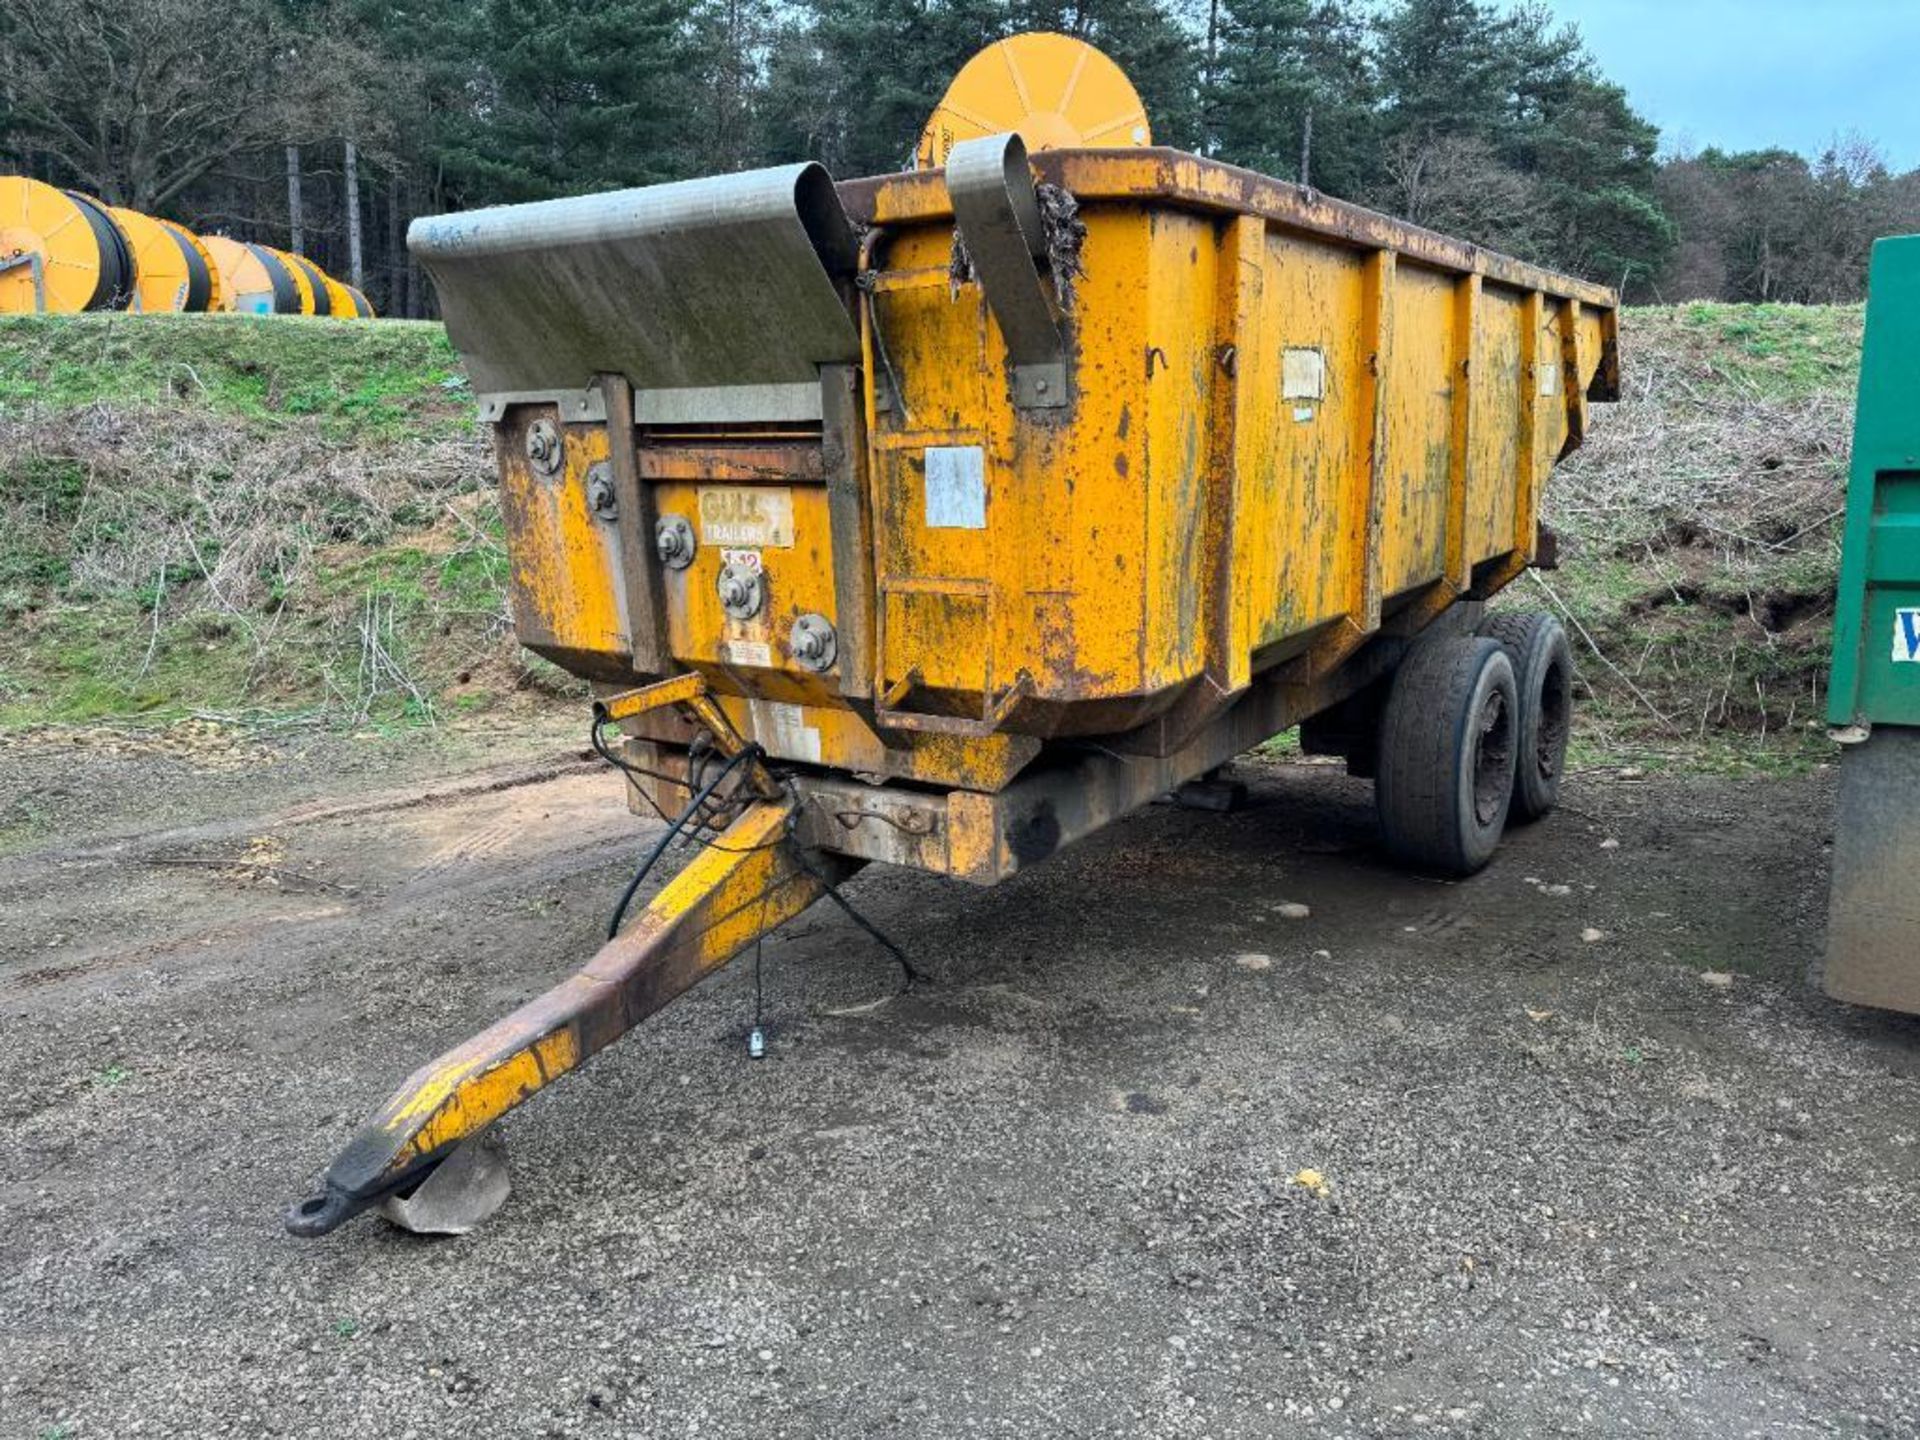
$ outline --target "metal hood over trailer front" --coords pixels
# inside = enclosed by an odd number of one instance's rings
[[[845,294],[857,261],[854,234],[826,170],[810,163],[709,179],[417,219],[407,242],[434,281],[449,332],[485,405],[496,411],[508,403],[583,393],[600,373],[624,375],[634,387],[638,422],[819,419],[819,365],[854,361],[860,346]]]

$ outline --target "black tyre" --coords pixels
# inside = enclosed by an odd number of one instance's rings
[[[1509,822],[1529,822],[1548,814],[1557,803],[1571,726],[1573,665],[1569,641],[1557,617],[1539,611],[1490,615],[1480,626],[1480,633],[1502,644],[1515,671],[1518,700],[1516,780]]]
[[[1381,719],[1376,803],[1387,846],[1396,857],[1415,868],[1452,876],[1468,876],[1485,866],[1499,843],[1514,789],[1517,695],[1513,666],[1500,642],[1476,636],[1445,636],[1426,639],[1414,647],[1395,673]]]

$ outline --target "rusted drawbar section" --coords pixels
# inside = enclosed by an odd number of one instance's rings
[[[1489,667],[1466,763],[1512,767],[1514,661],[1469,638],[1479,606],[1539,556],[1539,493],[1554,463],[1584,439],[1589,402],[1616,396],[1614,294],[1241,170],[1167,149],[1058,150],[1031,158],[1012,133],[957,144],[945,168],[836,185],[815,165],[418,221],[409,242],[432,277],[496,440],[520,639],[593,683],[642,803],[673,815],[727,761],[736,778],[695,820],[723,847],[706,851],[576,978],[417,1074],[382,1109],[291,1224],[311,1234],[414,1184],[454,1147],[867,860],[991,884],[1302,721],[1363,768],[1402,657],[1444,633]],[[1498,830],[1506,798],[1467,797]]]

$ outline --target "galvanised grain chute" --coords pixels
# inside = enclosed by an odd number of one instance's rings
[[[1019,105],[1041,119],[990,134],[936,136],[940,167],[839,184],[811,165],[425,220],[411,232],[495,437],[521,641],[596,686],[596,735],[616,729],[633,800],[673,817],[707,847],[577,975],[408,1080],[288,1219],[309,1235],[422,1184],[498,1117],[871,860],[991,885],[1288,728],[1377,781],[1385,838],[1409,864],[1460,876],[1486,864],[1505,824],[1552,808],[1565,749],[1572,661],[1548,616],[1481,617],[1481,602],[1542,557],[1537,499],[1554,462],[1584,438],[1589,400],[1615,396],[1615,295],[1230,165],[1144,144],[1144,124],[1086,146],[1072,88],[1098,71],[1075,41],[1022,49]]]

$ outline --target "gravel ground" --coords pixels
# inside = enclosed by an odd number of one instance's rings
[[[1830,780],[1576,779],[1560,815],[1513,836],[1489,873],[1457,886],[1398,875],[1374,851],[1369,788],[1321,765],[1252,766],[1253,806],[1225,817],[1156,806],[996,891],[870,870],[849,891],[932,978],[865,1015],[828,1015],[894,988],[886,957],[836,913],[816,909],[765,947],[770,1057],[747,1060],[753,974],[741,961],[504,1122],[517,1193],[482,1231],[430,1242],[365,1218],[317,1243],[287,1238],[277,1217],[399,1078],[584,959],[645,837],[608,782],[569,754],[383,791],[375,763],[325,783],[339,755],[277,749],[238,764],[43,746],[6,755],[0,783],[39,798],[0,873],[0,1306],[0,1436],[1415,1436],[1920,1435],[1920,1023],[1832,1006],[1800,983],[1821,936]]]

